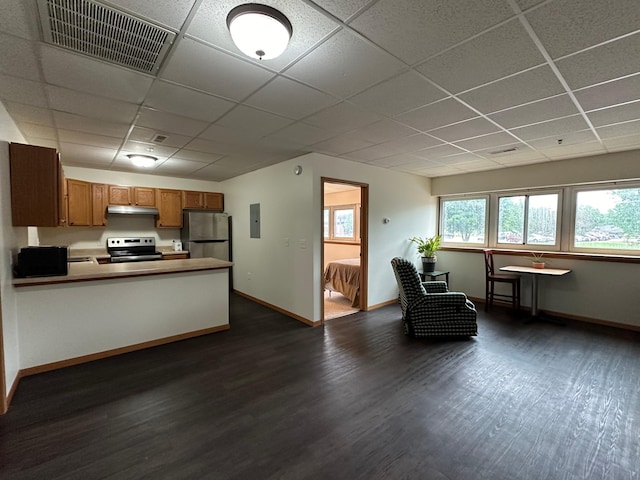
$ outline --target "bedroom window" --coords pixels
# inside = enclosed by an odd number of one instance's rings
[[[347,242],[359,242],[359,227],[358,223],[359,213],[359,204],[348,205],[332,206],[324,208],[324,236],[325,240]]]

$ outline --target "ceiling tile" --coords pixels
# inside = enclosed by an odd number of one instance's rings
[[[111,137],[80,132],[61,129],[59,129],[58,134],[60,142],[67,143],[92,146],[111,149],[112,150],[118,150],[122,143],[121,139],[116,137]]]
[[[471,162],[485,162],[485,160],[477,156],[472,153],[461,153],[441,158],[437,161],[443,165],[449,166],[465,164]]]
[[[640,120],[636,120],[634,121],[621,123],[598,128],[596,129],[601,138],[610,138],[623,136],[636,135],[640,130]]]
[[[172,28],[178,30],[182,27],[194,3],[194,0],[155,0],[151,1],[129,0],[110,0],[111,3],[117,6],[122,10],[127,10],[134,13],[148,18],[158,23]]]
[[[447,156],[465,153],[463,150],[453,145],[441,145],[438,146],[418,151],[412,153],[412,155],[422,158],[430,160],[437,160]]]
[[[210,141],[203,138],[194,139],[186,145],[185,150],[181,150],[181,155],[183,155],[185,151],[193,151],[205,153],[221,155],[225,154],[231,150],[232,146],[228,145],[221,144],[218,142]],[[182,156],[181,158],[193,159],[197,161],[197,159]]]
[[[380,0],[350,24],[364,35],[409,64],[418,62],[507,19],[513,15],[513,11],[509,8],[508,3],[491,0],[478,0],[471,2],[464,0],[449,0],[445,2],[434,0]]]
[[[436,103],[422,107],[400,115],[396,117],[396,120],[410,126],[422,131],[426,131],[447,125],[476,117],[477,114],[454,99],[446,99]]]
[[[113,65],[61,49],[48,46],[43,44],[40,48],[44,77],[48,83],[83,92],[133,103],[140,104],[144,98],[153,80],[153,77],[124,68]]]
[[[576,89],[599,83],[627,75],[636,73],[640,70],[640,66],[637,62],[629,61],[629,59],[640,58],[640,33],[585,51],[558,61],[556,63],[561,73],[571,88]]]
[[[51,108],[58,111],[72,113],[89,117],[117,123],[131,123],[134,119],[138,110],[138,105],[133,104],[88,94],[51,85],[47,85],[46,90],[49,100],[49,104]]]
[[[55,149],[59,151],[60,149],[58,142],[54,140],[41,139],[34,137],[25,136],[26,142],[30,145],[46,147]]]
[[[39,64],[34,51],[33,42],[5,34],[0,34],[0,45],[2,45],[3,53],[0,57],[0,72],[15,76],[32,80],[41,80]]]
[[[11,117],[17,122],[25,122],[53,127],[54,127],[53,116],[50,110],[44,108],[12,102],[5,102],[4,104]]]
[[[330,107],[311,116],[305,119],[306,123],[338,133],[345,132],[371,124],[381,119],[380,116],[363,110],[346,102]]]
[[[175,115],[148,108],[141,108],[139,115],[136,121],[136,125],[139,126],[166,132],[175,133],[186,136],[196,136],[207,127],[207,123],[201,121]]]
[[[111,163],[117,154],[117,150],[77,144],[60,142],[60,154],[62,165],[70,165],[91,166],[95,168],[108,168]]]
[[[216,50],[210,47],[184,37],[179,43],[174,53],[169,59],[160,77],[213,94],[236,101],[243,99],[268,81],[274,74],[252,64]],[[219,67],[224,64],[224,68]]]
[[[340,155],[356,150],[371,146],[371,143],[348,135],[341,135],[312,145],[313,150],[318,152],[331,154]]]
[[[207,94],[169,83],[160,81],[156,81],[151,88],[145,100],[144,105],[156,109],[190,118],[209,122],[213,122],[236,105],[236,103],[232,102]]]
[[[536,5],[538,5],[545,2],[547,0],[516,0],[516,2],[520,8],[524,11]]]
[[[185,161],[196,162],[203,164],[208,164],[213,163],[221,159],[224,156],[215,154],[196,151],[192,150],[182,149],[172,156],[173,159],[177,159]]]
[[[544,98],[564,93],[564,89],[549,67],[543,66],[515,75],[460,95],[461,99],[467,102],[477,109],[486,114],[494,112]]]
[[[331,131],[300,122],[297,122],[274,133],[267,137],[268,138],[284,139],[300,145],[309,145],[317,143],[332,137],[336,136],[336,133]]]
[[[240,105],[217,121],[216,125],[240,131],[247,131],[259,137],[267,135],[292,123],[290,119],[266,112],[242,105]]]
[[[129,135],[128,140],[152,143],[153,138],[159,134],[167,137],[163,142],[157,144],[165,146],[181,148],[194,138],[192,137],[179,135],[175,134],[142,127],[134,127]]]
[[[526,17],[552,58],[557,58],[600,43],[630,32],[637,30],[640,23],[640,3],[636,0],[585,1],[581,0],[555,0],[527,14]]]
[[[57,128],[113,137],[117,137],[124,138],[127,134],[129,129],[129,125],[109,122],[96,119],[92,119],[78,115],[62,112],[53,111],[53,115]]]
[[[351,96],[381,81],[396,75],[405,68],[403,64],[391,56],[378,49],[346,30],[342,30],[314,50],[313,55],[304,57],[286,72],[288,76],[298,79],[307,84],[342,98]]]
[[[26,39],[39,40],[40,35],[36,18],[36,13],[32,2],[27,2],[23,0],[5,0],[0,2],[0,31],[12,34]]]
[[[617,137],[603,140],[604,145],[610,152],[630,150],[633,149],[640,149],[640,134],[630,135],[632,136]]]
[[[126,154],[132,153],[136,153],[153,156],[167,158],[177,153],[179,149],[174,147],[163,146],[155,144],[142,142],[128,141],[122,146],[122,152]]]
[[[467,140],[459,141],[455,143],[458,146],[467,150],[474,151],[485,149],[502,150],[504,146],[512,143],[516,140],[513,136],[505,132],[500,132],[478,137]]]
[[[500,168],[500,164],[496,162],[490,160],[483,159],[479,159],[461,164],[455,166],[462,172],[468,173],[480,171],[492,170]]]
[[[187,160],[170,158],[157,167],[156,171],[165,175],[172,175],[189,174],[198,171],[208,164]]]
[[[293,35],[286,50],[280,57],[269,60],[253,60],[246,57],[238,50],[232,40],[226,24],[226,19],[230,10],[241,3],[236,0],[204,0],[198,9],[197,14],[188,28],[187,33],[235,54],[245,58],[252,63],[261,64],[268,68],[279,71],[306,52],[339,27],[339,25],[303,2],[293,2],[285,0],[264,0],[259,3],[276,8],[288,18],[293,28]]]
[[[314,0],[314,3],[326,10],[333,15],[344,21],[356,13],[368,4],[370,3],[370,0]]]
[[[399,153],[408,153],[443,144],[441,141],[427,134],[418,133],[409,136],[396,139],[385,143],[388,147],[392,147]]]
[[[640,99],[640,73],[636,75],[588,88],[575,92],[575,96],[583,108],[587,111],[609,106],[620,104]]]
[[[450,142],[488,134],[498,131],[499,129],[496,125],[483,118],[477,118],[432,130],[429,133],[435,137]]]
[[[18,127],[25,136],[57,141],[58,139],[56,130],[57,129],[41,125],[34,124],[22,122],[23,123],[18,123]]]
[[[431,103],[448,96],[414,71],[409,71],[372,87],[361,93],[349,98],[349,102],[385,115],[394,116]]]
[[[618,106],[590,112],[587,115],[594,126],[598,127],[627,121],[640,119],[640,101],[635,102]]]
[[[200,138],[220,143],[229,145],[229,148],[233,148],[233,145],[243,145],[253,143],[260,139],[263,135],[260,130],[257,130],[245,128],[230,128],[217,124],[211,125],[199,135]]]
[[[515,152],[493,155],[487,153],[483,154],[486,158],[501,165],[510,166],[514,166],[549,161],[546,157],[537,151],[520,144],[518,144]],[[480,152],[476,152],[477,154],[481,154]]]
[[[43,83],[28,80],[6,75],[0,74],[0,98],[18,103],[40,107],[46,107],[48,106]]]
[[[540,157],[540,155],[532,149],[521,143],[510,143],[496,147],[492,147],[478,150],[474,150],[474,154],[494,161],[498,162],[505,158],[521,157],[525,155]]]
[[[543,150],[551,148],[555,148],[561,146],[573,145],[581,143],[592,142],[597,140],[595,136],[591,130],[584,130],[580,131],[565,133],[532,140],[527,143],[537,150]],[[557,141],[561,139],[561,144]]]
[[[368,164],[386,168],[402,165],[413,164],[421,164],[428,163],[428,161],[419,157],[414,156],[409,154],[399,154],[367,162]]]
[[[381,143],[415,134],[415,130],[389,119],[384,119],[382,120],[360,128],[353,131],[351,134],[364,140],[374,143]]]
[[[562,117],[578,114],[579,112],[576,106],[567,94],[557,96],[553,97],[495,113],[489,116],[493,120],[505,128],[511,128],[531,124]]]
[[[587,156],[606,153],[606,151],[600,143],[601,142],[594,142],[590,143],[584,143],[564,146],[558,146],[546,149],[541,149],[540,152],[552,160],[559,160],[579,157],[582,156]]]
[[[246,104],[295,119],[300,119],[327,107],[339,103],[338,99],[289,79],[282,77],[277,77],[246,100]]]
[[[520,71],[543,63],[544,59],[520,22],[516,19],[500,27],[487,32],[472,40],[428,60],[416,69],[452,93],[458,93]]]
[[[555,136],[559,139],[562,134],[588,129],[588,125],[581,115],[574,115],[576,116],[567,117],[537,124],[509,130],[519,138],[525,140],[529,140],[551,136]]]
[[[203,180],[215,181],[220,182],[230,178],[233,178],[239,174],[246,173],[241,169],[235,169],[230,167],[226,167],[214,164],[212,164],[201,169],[197,171],[197,178]]]
[[[395,155],[399,153],[396,149],[389,147],[385,144],[378,144],[351,152],[344,156],[349,159],[354,159],[360,161],[368,162],[372,160],[383,158],[388,156]]]

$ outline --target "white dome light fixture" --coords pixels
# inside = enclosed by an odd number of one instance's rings
[[[259,4],[245,4],[232,8],[227,17],[227,25],[235,45],[247,56],[261,60],[268,60],[280,56],[286,48],[292,35],[292,25],[285,15],[271,7]]]
[[[130,159],[134,166],[145,168],[149,168],[153,166],[157,160],[157,158],[149,155],[137,154],[130,154],[126,156]]]

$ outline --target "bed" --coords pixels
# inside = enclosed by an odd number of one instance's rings
[[[326,290],[330,291],[336,291],[348,298],[352,303],[352,307],[359,307],[360,267],[360,259],[357,258],[330,261],[327,265],[324,272],[324,285]]]

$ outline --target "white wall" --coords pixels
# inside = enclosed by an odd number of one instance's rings
[[[2,311],[2,328],[3,358],[4,376],[7,389],[10,389],[16,380],[19,368],[18,323],[15,292],[11,284],[12,278],[12,256],[18,253],[18,245],[25,245],[27,241],[27,227],[12,227],[11,215],[10,178],[8,142],[25,142],[23,138],[8,115],[3,105],[0,102],[0,307]]]
[[[547,278],[540,279],[539,308],[594,320],[626,324],[640,327],[640,288],[638,284],[639,265],[625,263],[553,258],[550,266],[554,268],[565,268],[573,270],[568,276],[553,279]],[[433,193],[443,195],[517,188],[536,188],[546,186],[636,179],[640,178],[640,150],[553,162],[547,164],[504,169],[495,171],[436,178],[432,180]],[[484,298],[485,294],[483,254],[477,253],[439,251],[437,269],[450,271],[450,289],[463,291],[473,297]],[[530,263],[525,257],[497,255],[495,259],[497,267],[509,264],[526,265]],[[523,285],[522,304],[531,305],[531,280],[525,274],[522,278]]]
[[[321,176],[369,184],[369,305],[376,305],[397,297],[397,287],[389,262],[395,255],[405,256],[418,262],[414,249],[408,240],[412,236],[434,234],[436,222],[436,201],[431,195],[429,179],[318,154],[309,154],[257,171],[224,182],[226,209],[233,217],[234,288],[254,297],[310,320],[320,320],[321,286],[322,267],[320,263],[322,239]],[[249,204],[261,204],[262,228],[260,239],[249,239]],[[303,166],[303,173],[297,177],[293,172],[294,165]],[[383,217],[391,218],[391,223],[383,224]]]

